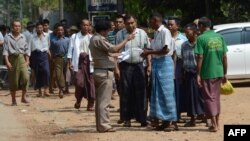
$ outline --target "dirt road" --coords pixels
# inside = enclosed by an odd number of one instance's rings
[[[218,141],[223,141],[223,124],[250,124],[250,111],[248,107],[250,106],[250,83],[243,83],[241,84],[235,84],[235,92],[233,95],[221,97],[222,110],[221,121],[221,129],[216,133],[211,133],[207,131],[207,127],[203,123],[191,128],[183,127],[183,123],[179,123],[180,130],[175,132],[165,132],[153,131],[149,128],[140,128],[138,123],[133,122],[131,128],[125,128],[116,123],[119,117],[119,113],[116,112],[118,107],[118,97],[116,94],[116,100],[112,100],[112,102],[116,108],[111,110],[111,121],[117,130],[115,133],[97,133],[95,129],[95,113],[86,111],[86,99],[82,103],[82,108],[76,111],[73,107],[75,100],[73,93],[74,91],[73,86],[70,90],[72,93],[61,99],[56,95],[52,95],[51,97],[36,98],[37,91],[31,90],[29,92],[31,103],[28,105],[19,103],[21,94],[19,91],[17,101],[19,106],[13,107],[10,106],[10,101],[11,99],[8,91],[0,91],[0,108],[1,112],[0,121],[1,128],[0,129],[0,140],[3,141],[17,140],[26,141],[41,141],[45,140],[54,141],[127,141],[211,141],[209,140]],[[3,121],[3,113],[5,119]]]

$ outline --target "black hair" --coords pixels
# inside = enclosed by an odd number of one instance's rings
[[[194,23],[190,23],[188,24],[183,28],[187,29],[185,28],[190,28],[192,30],[197,31],[198,29],[197,25]]]
[[[118,14],[114,19],[114,21],[118,19],[123,19],[124,21],[124,16],[120,14]]]
[[[4,25],[0,25],[0,31],[6,31],[7,29],[8,28]]]
[[[125,22],[130,19],[132,18],[136,20],[136,17],[133,15],[129,14],[124,17],[124,22]]]
[[[45,19],[41,22],[44,24],[49,24],[50,23],[48,19]]]
[[[168,22],[170,20],[174,20],[177,25],[180,26],[181,22],[180,18],[176,17],[168,17]]]
[[[162,22],[163,18],[162,15],[160,13],[156,12],[155,12],[149,16],[151,17],[149,18],[157,18],[161,20]]]
[[[106,31],[110,29],[111,29],[111,25],[110,21],[106,20],[102,20],[98,21],[97,24],[96,22],[94,27],[96,32],[100,33],[102,31]]]
[[[36,27],[40,25],[43,26],[43,22],[37,22],[36,25]]]
[[[57,28],[56,26],[56,30],[58,27],[63,27],[65,30],[65,27],[62,23],[58,23]]]
[[[57,24],[54,24],[53,28],[54,30],[58,28],[57,27],[61,24],[59,23],[55,23]]]
[[[211,20],[210,19],[206,17],[203,17],[199,19],[198,25],[203,25],[205,27],[209,27],[209,29],[212,25]]]

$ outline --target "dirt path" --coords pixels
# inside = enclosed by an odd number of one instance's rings
[[[12,110],[13,110],[12,107],[6,106],[1,103],[0,104],[0,112],[1,110],[0,119],[0,126],[1,124],[0,133],[0,140],[3,141],[17,141],[15,140],[23,141],[27,141],[29,137],[31,134],[24,124],[20,121],[17,118]]]
[[[133,122],[131,128],[125,128],[116,123],[119,117],[119,113],[116,112],[118,105],[118,95],[115,100],[112,101],[116,108],[111,110],[111,121],[113,125],[118,131],[114,133],[97,133],[95,129],[95,113],[86,111],[86,101],[82,101],[82,108],[76,111],[73,107],[75,100],[72,87],[70,90],[72,94],[66,96],[62,99],[59,99],[57,95],[53,95],[47,98],[37,98],[36,95],[37,92],[33,90],[29,90],[30,99],[31,103],[28,105],[18,103],[17,107],[13,107],[9,106],[10,98],[7,91],[0,91],[0,103],[1,101],[0,109],[6,109],[5,111],[9,112],[8,119],[15,118],[17,123],[13,122],[13,125],[19,125],[19,123],[25,123],[25,129],[23,125],[19,128],[24,135],[23,137],[24,141],[28,137],[29,141],[45,140],[56,141],[119,141],[185,141],[223,141],[223,124],[250,124],[250,111],[248,107],[250,106],[250,92],[249,83],[238,86],[235,89],[235,94],[228,96],[222,96],[221,99],[222,104],[221,129],[216,133],[208,133],[204,123],[196,125],[198,126],[191,128],[183,127],[183,123],[179,124],[180,131],[174,132],[156,132],[149,128],[140,128],[138,123]],[[13,135],[11,134],[3,134],[0,129],[1,136],[5,137]],[[20,101],[20,92],[18,95],[18,102]],[[14,133],[12,139],[16,139],[15,138]],[[21,137],[17,136],[18,139],[22,139]],[[30,134],[27,134],[27,129]],[[1,123],[7,123],[1,121]],[[1,141],[3,141],[0,137]]]

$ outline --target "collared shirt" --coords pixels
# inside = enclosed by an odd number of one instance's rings
[[[179,58],[183,57],[181,55],[181,47],[184,42],[187,41],[186,35],[185,37],[182,33],[179,32],[178,35],[174,40],[175,41],[174,44],[177,57]]]
[[[158,58],[164,56],[170,56],[172,55],[174,50],[173,41],[170,31],[165,27],[163,26],[165,25],[161,25],[158,29],[154,34],[154,38],[151,42],[151,48],[154,50],[161,50],[166,46],[167,46],[169,50],[168,54],[164,55],[153,55],[154,58]]]
[[[80,53],[84,52],[90,55],[89,56],[90,61],[92,61],[92,58],[91,53],[89,49],[89,43],[92,36],[91,34],[84,35],[83,36],[81,32],[79,32],[77,33],[72,35],[70,39],[70,45],[68,51],[67,58],[72,58],[72,65],[74,69],[74,71],[78,71],[78,67],[79,57]]]
[[[112,44],[116,44],[116,37],[117,31],[113,30],[113,31],[108,32],[108,38],[107,36],[108,41]]]
[[[190,42],[189,41],[185,41],[182,45],[181,50],[181,54],[183,62],[183,66],[184,70],[188,72],[192,72],[195,73],[196,71],[196,66],[197,66],[195,53],[194,52],[194,47],[195,45],[190,44]]]
[[[29,43],[31,40],[34,34],[33,32],[30,32],[27,30],[22,33],[25,37],[27,43]]]
[[[68,50],[70,42],[70,39],[67,37],[55,37],[55,38],[51,40],[51,45],[50,50],[53,56],[62,56],[66,57]]]
[[[27,42],[26,41],[25,36],[21,34],[16,38],[11,34],[13,33],[8,33],[10,34],[6,35],[4,42],[3,51],[3,55],[10,56],[8,55],[17,54],[24,54],[30,56],[30,49]]]
[[[126,62],[131,63],[136,63],[143,62],[143,58],[140,56],[142,52],[142,49],[146,47],[146,48],[150,48],[150,43],[147,35],[145,31],[141,29],[137,28],[136,28],[134,32],[135,34],[135,38],[127,42],[125,46],[122,50],[123,51],[129,51],[129,58],[125,60]],[[116,38],[116,44],[122,43],[121,42],[125,39],[126,39],[129,34],[126,28],[124,28],[117,33]]]
[[[110,44],[106,38],[97,33],[95,34],[94,34],[90,40],[89,48],[92,54],[93,59],[94,63],[94,68],[114,68],[114,58],[110,56],[110,52],[109,54],[111,48],[115,46],[111,44]]]
[[[47,36],[44,32],[41,37],[40,39],[36,33],[31,40],[31,42],[29,43],[31,50],[31,51],[35,51],[35,50],[39,51],[44,52],[49,50],[50,43],[48,35]]]

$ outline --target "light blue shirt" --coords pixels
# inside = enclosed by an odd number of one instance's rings
[[[122,50],[122,52],[127,51],[129,51],[129,58],[125,60],[126,62],[131,63],[136,63],[143,62],[143,58],[140,56],[142,52],[142,49],[146,47],[146,48],[150,48],[150,43],[147,34],[144,30],[137,28],[136,28],[134,32],[135,34],[135,38],[127,42],[125,46]],[[121,42],[125,39],[126,39],[129,34],[126,28],[125,28],[116,33],[116,44],[122,43]],[[141,48],[141,52],[140,50]]]
[[[181,52],[182,44],[186,41],[187,41],[186,35],[185,37],[182,33],[179,32],[178,36],[177,36],[175,40],[174,38],[175,43],[174,46],[175,44],[175,49],[177,57],[179,58],[183,57],[181,56]]]

